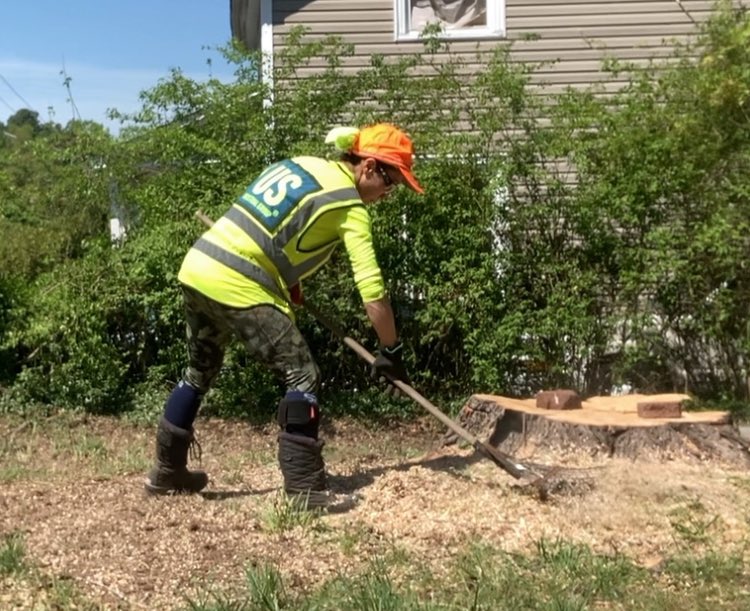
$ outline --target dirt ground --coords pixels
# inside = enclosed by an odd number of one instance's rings
[[[677,532],[709,535],[716,546],[740,546],[750,536],[750,473],[718,463],[591,458],[585,451],[545,452],[536,447],[534,462],[591,468],[594,488],[586,494],[556,497],[546,503],[517,490],[511,477],[467,447],[438,447],[443,429],[429,421],[366,430],[354,422],[328,423],[324,428],[326,458],[334,489],[358,494],[361,502],[348,512],[322,516],[315,527],[278,528],[281,478],[275,462],[275,429],[222,421],[198,421],[197,428],[203,452],[202,466],[210,474],[209,495],[150,499],[144,495],[142,483],[152,458],[153,430],[110,419],[65,416],[31,422],[0,417],[0,535],[22,532],[29,561],[51,579],[69,581],[89,600],[109,608],[166,609],[184,606],[186,598],[214,583],[238,583],[247,564],[273,563],[291,589],[308,590],[335,576],[355,574],[373,557],[398,547],[421,558],[437,575],[472,541],[480,541],[505,551],[525,551],[543,538],[582,542],[599,552],[620,552],[644,566],[656,566],[676,543]],[[43,606],[45,594],[36,584],[0,575],[0,608]]]

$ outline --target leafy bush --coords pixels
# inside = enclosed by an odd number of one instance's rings
[[[750,68],[750,21],[746,10],[735,10],[723,2],[695,44],[679,49],[676,61],[666,69],[658,64],[634,76],[629,86],[607,103],[595,104],[592,115],[597,128],[576,140],[571,153],[579,170],[580,183],[576,195],[580,206],[590,210],[597,229],[593,240],[602,246],[607,268],[604,286],[614,286],[617,292],[609,298],[622,327],[620,372],[623,379],[642,389],[688,388],[699,395],[717,398],[747,398],[746,378],[749,334],[746,305],[750,284],[746,259],[750,210],[747,178],[750,159]]]
[[[641,70],[609,61],[609,69],[631,73],[630,84],[614,96],[598,97],[596,87],[545,99],[531,93],[527,84],[535,66],[513,62],[510,43],[484,56],[476,78],[466,80],[463,60],[435,37],[426,37],[423,52],[393,61],[374,55],[371,66],[354,75],[340,69],[351,49],[335,37],[309,43],[298,29],[273,67],[281,79],[271,106],[263,103],[270,93],[258,78],[260,58],[229,46],[224,52],[236,66],[236,81],[196,83],[176,69],[143,95],[143,109],[122,119],[128,123],[116,141],[88,124],[28,132],[27,146],[0,148],[0,186],[11,194],[0,207],[0,224],[15,246],[0,245],[6,265],[0,276],[0,375],[21,396],[33,401],[97,411],[150,413],[184,369],[184,331],[176,275],[183,255],[203,229],[192,216],[199,207],[216,219],[266,163],[293,154],[327,154],[322,139],[331,125],[386,120],[404,126],[415,138],[420,157],[416,171],[428,189],[424,198],[403,190],[372,208],[377,248],[417,386],[440,401],[453,401],[474,391],[526,395],[544,387],[570,386],[584,393],[605,392],[620,382],[645,390],[690,390],[701,400],[746,401],[750,330],[747,324],[750,146],[750,22],[747,11],[722,4],[694,44],[679,48],[674,57]],[[304,311],[298,321],[323,371],[323,402],[357,391],[356,400],[341,409],[390,413],[393,408],[370,398],[368,372]],[[217,415],[271,414],[278,391],[277,383],[233,346],[206,410]],[[371,347],[374,341],[342,252],[306,286],[306,296]],[[115,248],[106,236],[110,208],[126,221],[127,237]],[[313,78],[294,80],[302,66],[320,60],[326,68]],[[456,103],[459,98],[477,101],[466,107]]]

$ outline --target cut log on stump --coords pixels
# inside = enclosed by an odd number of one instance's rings
[[[637,403],[637,412],[639,417],[644,418],[677,418],[681,417],[682,411],[682,402],[674,401],[660,402],[662,401],[645,401]]]
[[[536,396],[536,407],[544,409],[564,410],[571,409],[580,409],[582,405],[580,396],[574,390],[558,389],[556,390],[540,391]]]
[[[549,410],[537,408],[534,399],[522,400],[490,395],[473,395],[463,407],[458,417],[460,424],[480,439],[508,454],[532,453],[535,448],[559,450],[583,450],[594,456],[600,455],[633,458],[717,460],[726,463],[746,467],[750,466],[750,451],[747,443],[738,436],[727,412],[683,412],[680,418],[639,418],[635,406],[644,396],[632,396],[633,408],[623,407],[623,401],[610,411],[603,409],[603,401],[582,402],[582,410]],[[446,434],[443,440],[445,444],[456,443],[456,435]]]

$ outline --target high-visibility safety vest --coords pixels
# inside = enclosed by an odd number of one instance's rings
[[[184,259],[178,277],[180,282],[223,304],[241,308],[261,304],[273,304],[291,316],[289,288],[316,271],[328,260],[338,244],[343,242],[349,256],[358,289],[365,303],[385,297],[384,283],[373,248],[370,216],[355,187],[354,175],[345,163],[314,157],[294,157],[271,165],[250,185],[228,212],[197,240]]]

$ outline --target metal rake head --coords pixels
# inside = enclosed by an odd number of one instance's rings
[[[521,492],[535,496],[542,501],[549,501],[552,497],[569,496],[583,496],[595,488],[595,481],[591,473],[596,468],[569,468],[554,466],[534,465],[529,476],[522,478],[520,482],[512,486]]]

